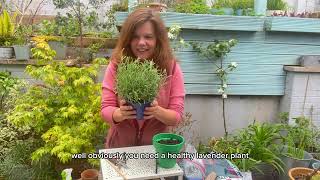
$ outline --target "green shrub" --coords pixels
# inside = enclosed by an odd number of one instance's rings
[[[13,125],[5,119],[3,118],[5,117],[0,115],[0,161],[5,157],[7,156],[9,152],[17,143],[18,142],[26,139],[32,135],[32,131],[27,127],[22,128],[18,128]]]
[[[71,159],[71,155],[77,153],[91,153],[96,151],[96,146],[104,142],[100,135],[105,135],[107,127],[106,123],[102,120],[100,115],[101,91],[101,84],[95,82],[97,71],[100,66],[99,64],[93,64],[89,66],[79,67],[67,67],[63,62],[52,61],[52,57],[42,57],[48,60],[46,66],[27,66],[26,71],[30,76],[42,82],[42,83],[28,88],[15,102],[15,106],[10,112],[8,116],[8,120],[17,126],[27,126],[32,128],[35,132],[44,142],[42,146],[36,149],[32,154],[32,160],[40,160],[47,155],[57,158],[63,163],[68,163]],[[49,51],[51,49],[43,49]],[[48,53],[43,54],[48,56]]]
[[[277,146],[274,144],[277,139],[280,139],[279,131],[280,127],[277,125],[269,124],[265,123],[261,124],[257,123],[253,123],[246,128],[241,130],[237,133],[209,144],[209,149],[219,152],[231,154],[237,153],[244,154],[249,153],[249,159],[229,159],[233,162],[242,170],[246,171],[255,168],[255,165],[261,162],[263,162],[271,165],[275,168],[280,172],[283,172],[283,163],[280,158],[277,150]]]
[[[290,142],[292,144],[287,144],[290,145],[296,148],[310,152],[319,152],[320,150],[320,141],[319,143],[320,136],[320,132],[319,128],[315,126],[309,118],[303,117],[299,117],[295,118],[292,118],[296,121],[294,125],[287,125],[286,128],[288,132],[287,136],[285,136],[286,142]]]
[[[122,62],[118,66],[117,73],[117,77],[116,82],[117,80],[116,90],[120,97],[124,98],[127,101],[133,103],[139,103],[152,102],[157,95],[161,85],[164,83],[165,77],[165,72],[161,72],[156,68],[154,62],[146,60],[142,62],[141,60],[137,60],[133,58],[129,57],[123,57]]]
[[[267,9],[270,10],[285,10],[287,7],[287,3],[282,0],[268,0],[267,3]]]
[[[184,13],[201,14],[209,14],[209,8],[206,4],[206,1],[202,0],[189,0],[183,3],[177,4],[174,8],[176,12]]]
[[[26,86],[25,82],[21,80],[15,78],[11,76],[9,72],[0,72],[0,90],[1,98],[0,121],[0,160],[7,156],[8,152],[12,149],[18,141],[24,140],[32,136],[32,132],[29,127],[19,128],[7,121],[6,117],[6,113],[10,111],[14,106],[15,100],[19,98],[20,91],[22,91]]]
[[[254,0],[233,0],[231,4],[231,6],[234,10],[241,9],[245,9],[252,8],[253,10],[254,6]]]
[[[213,5],[214,8],[225,8],[232,7],[232,1],[230,0],[216,0]]]
[[[8,180],[33,180],[54,179],[58,179],[58,173],[54,169],[52,161],[49,156],[44,157],[38,162],[32,162],[31,158],[31,154],[34,150],[40,146],[41,141],[33,139],[29,139],[25,141],[19,141],[0,162],[0,176],[4,177]]]
[[[9,72],[1,71],[0,72],[0,114],[5,111],[4,106],[5,106],[5,102],[10,91],[11,90],[14,88],[18,81],[18,79],[11,76]]]
[[[12,17],[6,9],[3,9],[1,14],[0,17],[0,46],[10,46],[13,44],[14,40],[14,39],[15,23],[14,23],[17,13],[14,13]]]

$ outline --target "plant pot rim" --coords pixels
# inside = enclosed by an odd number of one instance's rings
[[[31,44],[26,44],[22,45],[13,45],[13,47],[20,47],[31,46]]]
[[[96,169],[85,169],[85,170],[81,172],[81,178],[97,178],[99,175],[99,171]],[[86,173],[89,173],[95,175],[92,177],[84,177],[85,172]]]
[[[183,145],[185,142],[185,140],[183,136],[177,134],[171,133],[159,133],[155,135],[154,135],[152,139],[153,143],[159,145],[171,147],[176,146]],[[174,135],[182,139],[182,141],[178,144],[172,144],[174,145],[168,144],[162,144],[155,140],[156,137],[160,135]],[[178,139],[177,139],[178,141],[180,140]]]
[[[164,3],[153,2],[148,4],[150,6],[161,6],[167,8],[167,5]]]
[[[290,179],[293,180],[295,179],[292,175],[293,172],[296,171],[300,171],[309,172],[307,173],[313,172],[313,169],[308,168],[304,167],[297,167],[289,169],[288,174]],[[316,175],[320,175],[320,170],[319,172],[318,170]]]

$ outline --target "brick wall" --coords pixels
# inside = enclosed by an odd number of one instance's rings
[[[292,118],[301,116],[305,116],[312,119],[314,123],[318,126],[320,126],[320,73],[288,72],[286,79],[286,83],[285,96],[283,96],[281,104],[281,112],[289,112],[289,118],[291,123],[293,122]]]

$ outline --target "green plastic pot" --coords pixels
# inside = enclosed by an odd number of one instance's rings
[[[166,168],[172,168],[174,167],[176,163],[176,159],[168,158],[169,153],[170,154],[172,155],[174,154],[178,154],[182,148],[185,142],[184,138],[181,136],[176,134],[170,133],[160,133],[155,135],[154,135],[152,140],[153,144],[154,147],[159,158],[157,160],[159,167]],[[159,141],[164,140],[168,140],[170,139],[174,139],[179,141],[179,144],[169,145],[167,144],[163,144],[159,143]]]

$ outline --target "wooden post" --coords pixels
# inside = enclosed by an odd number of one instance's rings
[[[255,14],[257,15],[261,15],[265,16],[266,14],[267,4],[267,0],[255,0],[254,2],[254,6]]]
[[[132,12],[135,6],[138,5],[138,0],[128,0],[128,9],[129,13]]]

